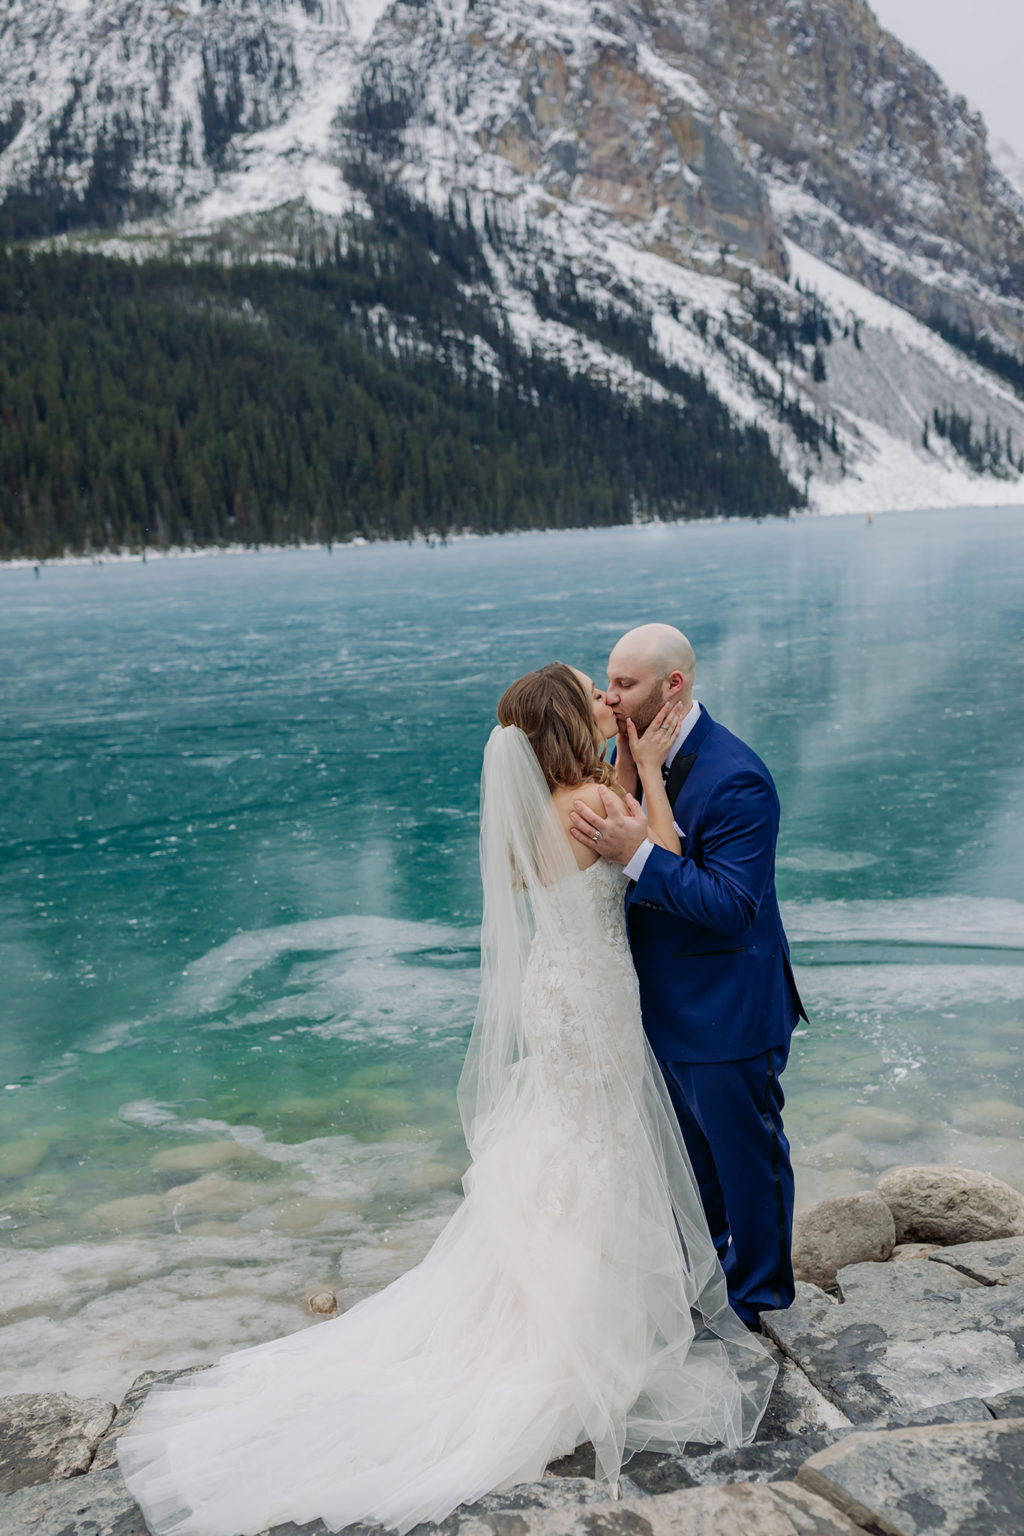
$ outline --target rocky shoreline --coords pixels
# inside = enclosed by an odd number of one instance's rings
[[[678,1457],[643,1452],[627,1464],[617,1501],[595,1483],[587,1447],[551,1466],[543,1479],[462,1507],[439,1526],[419,1527],[425,1536],[754,1536],[1020,1536],[1024,1529],[1024,1197],[998,1180],[958,1168],[890,1169],[874,1193],[825,1202],[799,1219],[793,1239],[798,1295],[792,1308],[762,1315],[762,1329],[781,1370],[756,1442],[739,1450],[694,1446]],[[116,1466],[115,1444],[154,1383],[182,1372],[147,1373],[137,1379],[120,1405],[53,1394],[24,1394],[0,1400],[0,1536],[145,1536],[145,1526]],[[324,1526],[276,1526],[274,1536],[322,1536]],[[350,1536],[380,1536],[378,1527],[358,1526]]]

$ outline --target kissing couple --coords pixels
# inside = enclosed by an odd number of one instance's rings
[[[771,1391],[776,1367],[756,1335],[760,1310],[787,1306],[794,1296],[790,1251],[793,1186],[779,1081],[800,1007],[775,894],[773,867],[780,806],[768,768],[693,698],[695,655],[679,630],[657,623],[629,631],[611,651],[605,692],[579,670],[556,661],[514,682],[502,696],[484,756],[480,836],[483,909],[480,1000],[458,1092],[470,1159],[463,1201],[420,1265],[338,1318],[224,1357],[212,1368],[154,1388],[117,1448],[124,1478],[157,1536],[253,1536],[277,1524],[321,1519],[332,1530],[370,1521],[405,1532],[497,1489],[539,1479],[549,1462],[591,1441],[598,1478],[614,1490],[625,1458],[640,1448],[679,1453],[687,1442],[735,1447],[752,1440]]]

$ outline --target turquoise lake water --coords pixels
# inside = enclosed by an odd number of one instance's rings
[[[778,887],[812,1026],[797,1037],[786,1081],[800,1204],[870,1185],[889,1164],[948,1160],[990,1170],[1024,1188],[1024,510],[1003,509],[538,535],[428,547],[387,546],[58,567],[0,570],[0,846],[0,1393],[51,1388],[116,1395],[139,1370],[188,1362],[303,1325],[305,1293],[326,1283],[348,1304],[416,1261],[457,1199],[464,1158],[453,1093],[474,1007],[477,923],[476,819],[480,758],[500,691],[515,675],[558,656],[601,677],[610,645],[625,628],[654,617],[683,626],[698,650],[698,697],[769,762],[783,802]]]

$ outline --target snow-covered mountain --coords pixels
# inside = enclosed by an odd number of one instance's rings
[[[766,423],[785,467],[822,510],[1024,500],[1024,198],[1007,161],[992,162],[983,122],[918,58],[884,30],[858,0],[435,0],[15,0],[10,0],[0,20],[0,226],[7,238],[69,237],[115,251],[178,244],[294,256],[298,242],[329,241],[336,221],[368,211],[359,185],[366,166],[440,208],[452,193],[466,198],[489,253],[492,299],[519,340],[630,391],[665,392],[653,369],[589,332],[569,306],[537,302],[568,268],[587,301],[646,316],[661,357],[703,374],[738,419]]]

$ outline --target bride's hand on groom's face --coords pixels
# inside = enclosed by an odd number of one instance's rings
[[[603,816],[592,810],[581,800],[574,801],[574,809],[570,814],[571,834],[575,839],[591,848],[602,856],[623,865],[627,864],[647,836],[648,827],[647,818],[639,804],[631,794],[624,803],[618,796],[601,784],[598,788],[604,811]]]
[[[631,719],[626,722],[629,735],[630,752],[641,773],[660,771],[680,729],[685,712],[681,703],[670,700],[657,714],[640,737]]]

